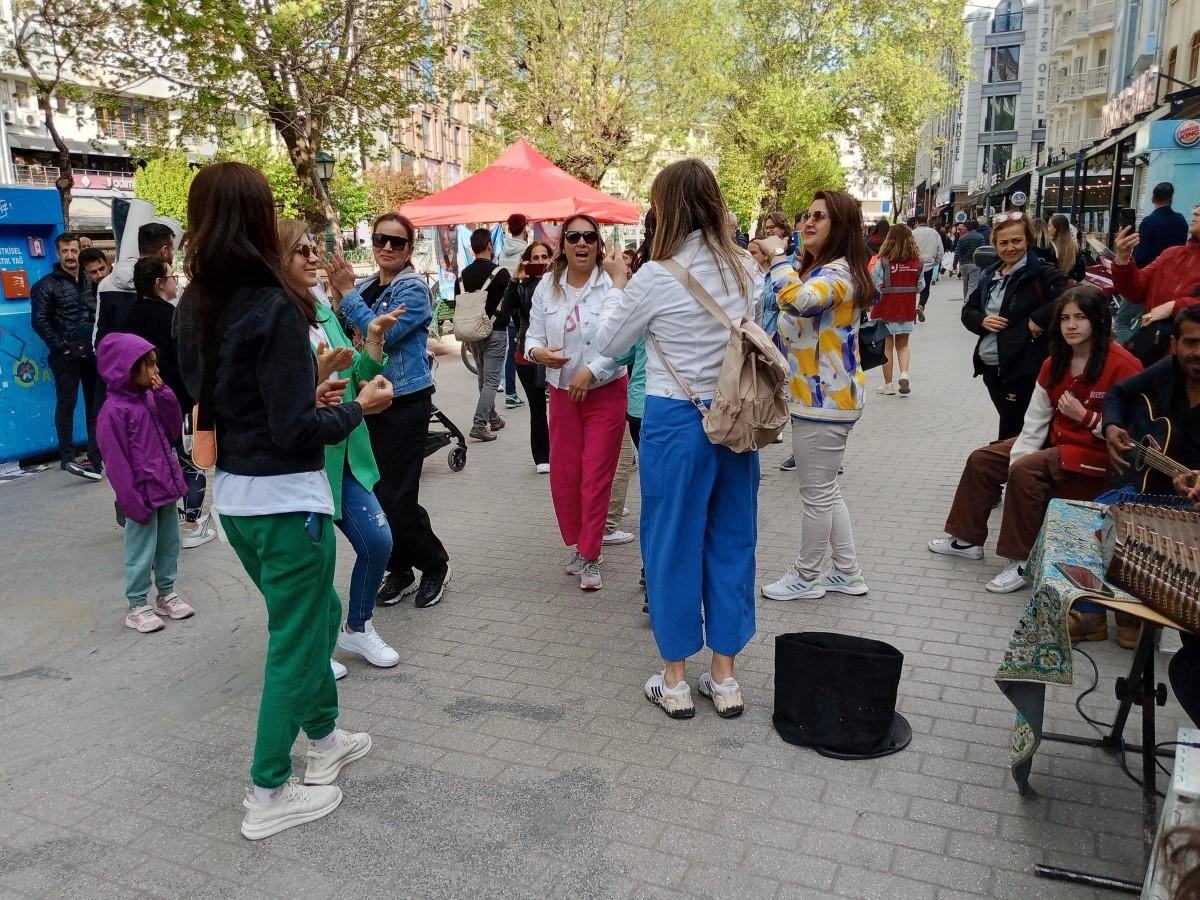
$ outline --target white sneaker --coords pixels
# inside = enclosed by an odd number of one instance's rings
[[[885,384],[877,389],[876,393],[882,395],[895,395],[897,390],[890,384]]]
[[[826,590],[820,579],[808,580],[801,578],[795,567],[790,567],[784,575],[775,582],[762,586],[761,593],[765,598],[783,601],[788,600],[817,599],[825,596]]]
[[[911,383],[907,373],[900,373],[898,382],[900,395],[909,395],[911,391]]]
[[[1013,561],[984,586],[991,593],[1010,593],[1028,586],[1029,581],[1024,572],[1025,561]]]
[[[711,700],[718,715],[725,718],[730,718],[740,715],[744,710],[744,703],[738,682],[731,676],[719,684],[714,681],[710,672],[706,672],[700,678],[697,685],[699,693]]]
[[[564,568],[564,573],[569,576],[576,577],[581,575],[588,561],[575,549],[571,558]],[[597,564],[603,562],[603,557],[602,555],[595,561]]]
[[[598,561],[585,561],[580,574],[580,589],[586,591],[599,591],[603,586]]]
[[[550,467],[549,463],[540,463],[535,465],[535,473],[541,475],[546,475],[550,474]]]
[[[365,756],[371,748],[372,742],[369,733],[353,733],[340,729],[335,729],[339,741],[332,749],[325,751],[318,750],[314,742],[306,754],[308,763],[304,777],[305,784],[330,784],[335,780],[344,766]]]
[[[189,549],[197,547],[209,542],[216,538],[217,532],[210,522],[207,515],[193,523],[182,523],[181,528],[181,545],[183,549]]]
[[[370,619],[365,623],[363,632],[348,632],[343,629],[339,632],[337,643],[339,649],[359,654],[373,665],[386,668],[396,666],[400,660],[400,656],[376,631]]]
[[[348,673],[347,667],[343,664],[336,660],[330,659],[331,667],[335,681],[340,680],[346,677]]]
[[[981,560],[985,553],[981,546],[970,544],[951,537],[930,540],[927,545],[930,551],[938,554],[956,556],[974,560]]]
[[[249,840],[260,840],[290,828],[313,821],[331,813],[342,801],[342,793],[339,787],[304,787],[293,777],[281,789],[279,797],[274,800],[263,802],[255,800],[251,789],[242,803],[246,812],[241,828],[242,835]]]
[[[835,568],[821,577],[820,582],[823,588],[828,592],[834,592],[856,596],[861,596],[867,594],[869,589],[861,572],[851,575],[846,575]]]
[[[626,544],[634,541],[636,535],[616,528],[613,532],[605,534],[602,539],[602,543],[606,545],[615,545]]]
[[[684,680],[673,688],[667,688],[665,681],[665,670],[650,677],[645,685],[645,695],[649,701],[657,705],[664,710],[669,717],[678,719],[689,718],[695,716],[695,707],[691,697],[689,684]]]

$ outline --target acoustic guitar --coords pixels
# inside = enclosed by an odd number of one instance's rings
[[[1132,467],[1132,484],[1140,493],[1153,493],[1150,484],[1153,473],[1160,473],[1170,480],[1180,475],[1191,476],[1191,487],[1195,489],[1200,482],[1200,476],[1193,475],[1192,470],[1170,457],[1173,433],[1171,421],[1165,416],[1157,416],[1151,399],[1142,393],[1140,405],[1136,407],[1127,431],[1136,446],[1126,456]]]

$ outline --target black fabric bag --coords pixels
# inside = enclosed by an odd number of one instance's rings
[[[897,648],[880,641],[835,633],[805,632],[784,634],[776,636],[774,726],[785,742],[814,748],[820,755],[842,759],[869,759],[894,753],[906,747],[911,739],[911,726],[895,708],[904,655]]]
[[[882,320],[869,320],[865,314],[860,322],[859,335],[859,353],[860,367],[865,371],[881,366],[888,360],[885,351],[885,343],[889,334],[886,323]]]

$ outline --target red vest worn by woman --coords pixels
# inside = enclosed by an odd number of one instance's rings
[[[885,263],[883,275],[883,285],[880,289],[880,300],[873,306],[870,314],[870,318],[891,322],[911,322],[915,320],[918,297],[918,285],[924,269],[920,257],[907,260],[879,260]]]

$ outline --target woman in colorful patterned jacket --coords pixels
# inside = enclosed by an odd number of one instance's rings
[[[831,591],[855,595],[867,594],[868,588],[858,564],[849,513],[836,480],[850,432],[861,415],[867,382],[859,360],[858,335],[861,313],[871,306],[877,293],[867,267],[867,250],[861,238],[861,215],[856,199],[841,191],[819,191],[804,215],[802,229],[803,252],[798,273],[786,256],[783,241],[771,236],[760,241],[771,260],[769,278],[780,309],[779,330],[793,372],[789,382],[793,446],[803,511],[799,553],[792,567],[778,580],[762,588],[763,596],[779,600],[816,599]],[[821,569],[824,557],[832,551],[833,568],[823,574]]]

